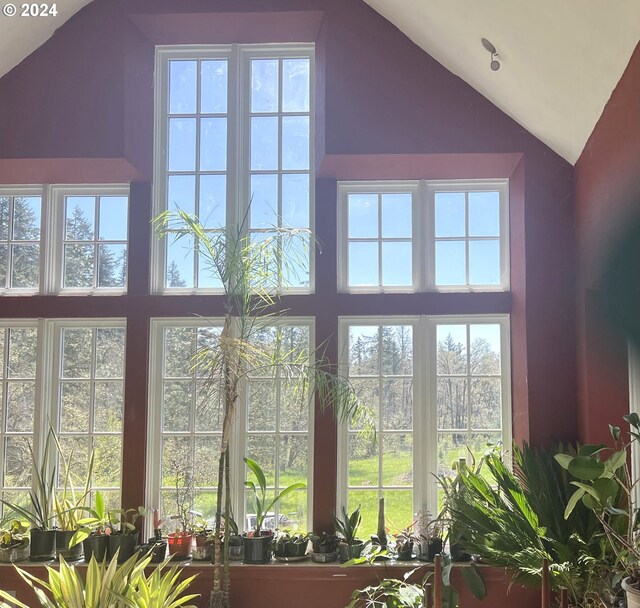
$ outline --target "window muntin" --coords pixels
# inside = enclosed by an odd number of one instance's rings
[[[279,227],[309,229],[313,196],[312,181],[313,47],[309,45],[232,45],[228,46],[182,47],[159,47],[157,56],[156,111],[156,147],[154,212],[179,209],[196,214],[208,230],[239,229],[253,239],[268,239]],[[169,238],[154,244],[152,259],[154,292],[205,291],[219,292],[223,289],[218,274],[205,267],[194,249],[195,243]],[[279,285],[288,291],[308,292],[311,288],[311,248],[299,239],[284,252],[279,239],[277,254],[281,269]]]
[[[62,290],[98,290],[115,288],[119,291],[126,290],[127,283],[128,200],[128,196],[71,194],[64,196],[64,222]]]
[[[339,214],[338,230],[339,288],[343,291],[361,293],[418,291],[497,291],[509,289],[508,225],[508,184],[507,180],[463,181],[444,182],[423,180],[408,182],[379,181],[375,182],[343,182],[338,184]]]
[[[418,509],[437,513],[438,490],[434,475],[450,474],[452,463],[459,457],[468,457],[467,443],[477,457],[483,453],[488,443],[501,443],[507,455],[511,445],[511,423],[509,345],[509,323],[507,315],[475,315],[469,316],[402,318],[342,318],[339,324],[342,348],[341,369],[350,378],[360,398],[376,412],[378,433],[375,445],[367,444],[355,429],[342,427],[340,433],[338,484],[338,510],[344,503],[351,510],[361,504],[369,520],[375,523],[378,496],[386,496],[385,505],[387,519],[399,529],[410,524]],[[385,456],[388,466],[385,472]]]
[[[42,198],[41,189],[18,188],[14,189],[0,190],[0,290],[4,289],[19,292],[37,293],[40,282],[40,265]]]
[[[276,359],[292,363],[264,370],[257,369],[250,372],[246,388],[246,455],[259,463],[265,472],[269,492],[280,491],[292,483],[302,482],[310,486],[311,466],[311,457],[308,383],[303,379],[297,362],[310,360],[310,327],[306,325],[291,324],[287,323],[263,328],[256,334],[254,342],[260,343],[260,349],[274,350]],[[309,514],[307,489],[293,492],[276,505],[272,514],[265,519],[265,528],[286,527],[306,531],[311,524]],[[255,525],[255,509],[251,495],[246,493],[245,516],[247,530]]]
[[[2,386],[0,408],[0,487],[4,499],[17,504],[28,504],[28,493],[31,488],[31,458],[28,445],[32,445],[35,428],[36,408],[38,327],[36,322],[18,322],[12,323],[0,323],[0,353],[1,360],[0,381]]]
[[[350,511],[360,505],[364,523],[363,534],[375,533],[379,497],[385,498],[387,516],[393,525],[399,527],[411,522],[413,510],[413,456],[414,425],[413,414],[414,384],[414,369],[413,324],[391,324],[368,325],[350,324],[348,328],[348,377],[364,404],[372,410],[376,423],[376,439],[363,436],[360,429],[350,428],[347,433],[347,504]]]

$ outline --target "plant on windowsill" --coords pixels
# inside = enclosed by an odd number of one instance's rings
[[[45,442],[41,461],[37,461],[32,447],[29,442],[28,446],[33,473],[32,488],[29,493],[31,508],[4,500],[0,501],[22,520],[29,522],[31,527],[30,534],[30,550],[29,557],[31,561],[46,561],[54,558],[56,554],[56,532],[53,527],[54,517],[54,502],[55,484],[57,477],[57,465],[49,471],[48,467],[53,439],[53,430],[49,429]]]
[[[29,556],[29,537],[28,533],[29,529],[28,525],[14,519],[7,526],[0,529],[0,562],[5,563],[12,563],[26,560]]]
[[[167,474],[173,477],[175,490],[173,507],[177,510],[171,515],[167,519],[178,524],[173,526],[174,531],[167,534],[169,554],[175,559],[188,559],[192,556],[193,534],[193,529],[196,513],[194,509],[195,499],[194,475],[192,470],[191,461],[182,454],[178,453],[167,457],[168,461]]]
[[[118,551],[118,562],[121,563],[127,560],[134,554],[138,541],[139,534],[136,525],[138,518],[145,515],[145,511],[144,507],[126,509],[115,509],[109,511],[109,519],[112,532],[109,536],[109,555],[113,558]]]
[[[634,412],[623,417],[630,426],[627,439],[623,439],[620,427],[609,425],[613,443],[612,448],[603,444],[581,446],[576,454],[559,454],[555,457],[560,466],[575,478],[571,483],[575,490],[566,507],[564,515],[568,520],[578,507],[586,507],[596,516],[603,529],[607,547],[614,556],[613,563],[609,564],[612,580],[612,590],[620,594],[620,586],[626,594],[626,608],[640,608],[640,532],[639,528],[640,508],[633,500],[640,478],[634,478],[629,465],[634,447],[640,442],[640,417]]]
[[[396,559],[403,561],[413,560],[413,554],[414,546],[420,542],[420,538],[414,531],[414,523],[393,535],[395,542],[395,551]]]
[[[113,531],[110,514],[106,507],[102,493],[96,490],[93,507],[84,507],[83,510],[90,516],[79,519],[78,522],[82,527],[76,531],[69,543],[70,549],[82,541],[85,561],[88,563],[93,555],[100,562],[104,559],[110,557],[109,550],[109,538]]]
[[[277,529],[275,536],[273,545],[275,558],[301,558],[305,556],[307,551],[310,536],[306,533],[296,533],[288,530],[278,531]]]
[[[274,489],[273,498],[269,499],[267,492],[267,486],[266,477],[263,470],[258,463],[250,458],[245,457],[244,461],[256,480],[257,484],[252,480],[245,480],[245,487],[252,491],[256,522],[254,529],[246,533],[244,537],[244,559],[245,563],[259,564],[266,563],[271,560],[271,553],[273,537],[273,531],[264,529],[265,518],[270,514],[279,501],[292,492],[306,488],[306,484],[299,482],[291,484],[278,493]]]
[[[285,311],[278,311],[279,296],[289,277],[296,276],[313,238],[309,230],[278,227],[271,228],[259,239],[251,239],[248,233],[249,210],[237,225],[218,230],[206,227],[194,216],[180,210],[176,212],[164,212],[153,220],[159,237],[173,237],[174,242],[183,238],[196,253],[201,263],[201,272],[220,282],[225,297],[225,312],[222,330],[218,338],[209,341],[196,353],[193,364],[206,380],[206,390],[202,396],[203,416],[215,410],[222,403],[223,419],[218,465],[212,608],[226,608],[230,607],[229,526],[222,527],[222,514],[231,512],[230,442],[241,386],[253,369],[265,375],[278,368],[298,384],[302,402],[312,403],[316,396],[322,408],[331,408],[339,421],[361,419],[356,428],[373,429],[371,413],[358,399],[350,382],[336,374],[334,366],[327,364],[322,354],[324,345],[309,353],[285,351],[275,353],[260,347],[256,338],[263,324],[276,321],[285,315]]]
[[[336,531],[339,536],[339,543],[340,561],[344,563],[352,559],[360,557],[365,547],[365,542],[357,537],[357,533],[362,519],[359,506],[349,515],[344,505],[342,508],[342,519],[334,514],[334,523]]]
[[[416,535],[419,539],[418,544],[419,548],[418,555],[418,559],[425,561],[433,562],[435,555],[443,553],[444,543],[443,541],[444,531],[442,523],[439,519],[432,519],[431,514],[427,511],[421,511],[416,514],[415,529]]]

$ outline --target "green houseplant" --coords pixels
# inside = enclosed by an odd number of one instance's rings
[[[0,529],[0,562],[7,563],[12,563],[25,560],[29,557],[29,543],[28,526],[17,520],[11,520],[9,524]]]
[[[306,488],[306,484],[299,482],[291,484],[279,492],[273,491],[273,497],[268,497],[266,477],[263,470],[258,463],[250,458],[245,457],[244,461],[256,480],[246,480],[245,485],[253,495],[253,503],[255,510],[255,528],[244,536],[244,559],[246,563],[252,563],[256,564],[269,562],[271,558],[271,546],[273,538],[273,531],[264,529],[265,518],[270,515],[273,508],[280,500],[293,491]]]
[[[26,571],[18,570],[19,574],[34,591],[40,605],[44,608],[147,608],[196,608],[189,602],[198,596],[184,594],[195,578],[195,575],[179,581],[180,572],[176,566],[164,572],[167,561],[155,568],[151,574],[147,575],[145,569],[150,563],[150,556],[134,555],[118,567],[115,556],[109,563],[98,563],[94,558],[90,561],[84,579],[75,567],[61,558],[59,569],[47,567],[47,579],[41,579]],[[0,590],[0,608],[31,608],[5,591]]]
[[[360,557],[365,546],[365,542],[356,537],[362,519],[359,506],[349,515],[344,505],[342,508],[342,519],[334,514],[334,524],[337,532],[340,538],[338,547],[340,552],[340,558],[341,562],[346,562],[355,558]]]
[[[613,443],[611,447],[602,444],[581,446],[576,453],[563,453],[556,455],[556,460],[574,479],[570,484],[575,488],[566,506],[564,513],[566,519],[572,518],[578,509],[586,508],[593,513],[602,527],[607,547],[613,556],[608,566],[611,573],[610,590],[620,594],[620,586],[626,594],[626,604],[628,608],[640,608],[640,564],[639,521],[640,509],[634,502],[634,495],[640,479],[633,477],[629,465],[633,446],[640,441],[640,418],[636,412],[623,417],[631,428],[624,436],[619,426],[609,426]]]
[[[94,507],[86,507],[81,508],[90,516],[79,519],[78,522],[81,526],[74,534],[69,543],[70,548],[81,542],[83,543],[83,549],[85,561],[89,562],[94,555],[97,561],[102,561],[105,557],[109,557],[109,538],[113,530],[109,512],[106,507],[102,493],[96,490],[94,501]]]
[[[28,446],[33,471],[32,488],[29,493],[30,507],[1,500],[20,520],[27,521],[31,526],[30,535],[30,552],[29,556],[32,561],[46,561],[56,556],[56,532],[53,527],[54,517],[54,503],[55,485],[57,477],[57,466],[48,469],[53,441],[54,431],[50,428],[45,442],[41,460],[37,460],[33,448],[29,442]]]
[[[118,553],[118,562],[122,563],[127,560],[134,554],[138,539],[139,534],[135,524],[140,516],[144,516],[146,512],[142,506],[137,508],[123,509],[115,509],[109,511],[109,515],[111,530],[109,537],[109,555],[112,559]]]
[[[290,353],[275,354],[256,345],[256,336],[265,322],[275,321],[286,313],[279,308],[279,295],[289,276],[295,276],[297,253],[308,249],[313,237],[308,230],[273,227],[264,238],[251,239],[248,233],[248,209],[237,225],[215,230],[208,228],[196,217],[179,210],[164,212],[154,219],[157,235],[178,241],[184,238],[197,251],[203,270],[220,282],[224,291],[225,313],[221,334],[197,352],[193,362],[206,379],[207,389],[202,402],[211,404],[211,412],[221,403],[223,413],[222,434],[218,459],[218,477],[214,539],[214,566],[212,608],[226,608],[230,606],[229,541],[230,528],[222,525],[223,513],[231,513],[230,441],[241,387],[252,369],[260,369],[264,372],[277,367],[295,372],[289,375],[308,389],[308,400],[317,397],[322,408],[331,408],[338,419],[345,420],[360,417],[365,421],[364,428],[371,428],[371,415],[361,404],[348,380],[336,375],[333,367],[325,363],[321,345],[316,352],[292,357]]]

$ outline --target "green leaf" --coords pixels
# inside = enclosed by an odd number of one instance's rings
[[[586,493],[591,496],[597,501],[601,500],[596,489],[595,491],[593,486],[579,482],[572,481],[570,484],[582,489]]]
[[[566,454],[557,454],[554,458],[563,469],[568,470],[570,464],[574,458],[573,456]]]
[[[627,454],[626,450],[621,450],[613,453],[604,463],[607,470],[613,473],[625,464],[627,460]]]
[[[609,429],[612,436],[615,441],[618,441],[620,436],[621,429],[617,426],[613,426],[609,424]]]
[[[585,494],[584,489],[578,488],[574,493],[569,500],[565,509],[564,518],[567,520],[575,508],[577,504],[582,498]]]
[[[603,477],[593,481],[593,487],[598,494],[600,503],[603,505],[607,504],[613,501],[618,494],[619,488],[618,483],[615,479]]]
[[[249,468],[254,474],[263,493],[266,492],[266,488],[267,484],[265,475],[261,467],[253,459],[246,457],[243,459]]]
[[[475,564],[472,564],[468,567],[463,567],[462,572],[463,578],[467,587],[475,599],[482,600],[486,597],[486,588],[482,577]]]
[[[633,412],[624,416],[623,415],[623,419],[636,429],[640,431],[640,417],[637,413]]]
[[[587,457],[592,456],[608,448],[605,444],[587,444],[580,447],[578,451],[578,457]]]
[[[605,469],[604,465],[601,461],[594,457],[578,457],[573,459],[568,468],[569,472],[576,478],[584,480],[592,480],[598,478],[604,473]]]

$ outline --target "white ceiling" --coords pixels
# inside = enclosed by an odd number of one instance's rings
[[[364,0],[448,69],[466,81],[519,123],[570,162],[575,163],[623,72],[634,49],[640,39],[640,0]],[[58,17],[7,17],[0,14],[0,77],[6,73],[47,40],[60,25],[91,0],[66,0],[57,3]],[[502,66],[498,73],[489,69],[490,55],[480,44],[481,37],[488,38],[497,48]],[[20,2],[14,1],[20,11]]]

